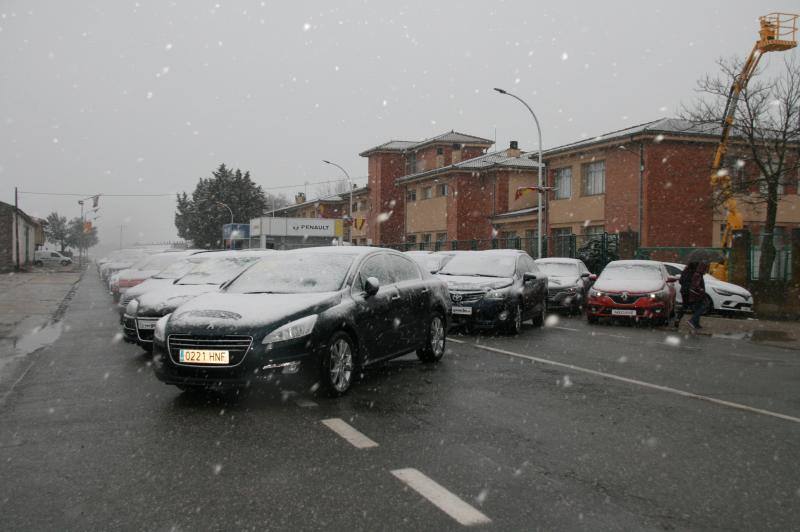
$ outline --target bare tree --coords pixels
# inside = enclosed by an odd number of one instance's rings
[[[770,80],[758,79],[758,73],[741,94],[736,110],[730,152],[733,156],[727,157],[721,172],[728,172],[734,179],[735,198],[740,202],[765,206],[759,266],[759,280],[769,280],[776,254],[773,237],[780,198],[785,184],[796,183],[800,162],[800,65],[795,59],[785,59],[781,75]],[[742,69],[743,60],[734,58],[717,60],[721,72],[700,79],[697,85],[698,99],[683,108],[682,117],[698,125],[721,124],[733,81]],[[717,208],[727,199],[719,194],[715,199]]]

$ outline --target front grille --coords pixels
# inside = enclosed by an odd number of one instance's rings
[[[486,292],[451,292],[450,296],[453,303],[457,304],[466,303],[470,303],[478,301],[482,299]]]
[[[175,363],[179,363],[179,349],[204,349],[225,350],[229,350],[229,366],[234,366],[240,363],[250,348],[253,340],[251,336],[237,335],[201,336],[197,336],[181,334],[174,334],[169,335],[167,343],[170,356]]]
[[[625,304],[632,305],[636,303],[641,297],[646,297],[642,294],[628,294],[626,299],[620,294],[607,294],[609,298],[616,303],[621,304]]]
[[[125,329],[136,330],[135,319],[127,315],[125,315],[123,319],[123,326]]]
[[[149,319],[147,318],[138,318],[137,321],[137,333],[139,340],[146,342],[152,342],[154,335],[154,329],[139,329],[138,323],[143,321],[152,322],[154,323],[158,321],[158,318]]]

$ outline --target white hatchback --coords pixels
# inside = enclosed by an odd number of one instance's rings
[[[753,309],[753,301],[752,294],[746,289],[740,286],[730,283],[722,281],[706,273],[704,279],[708,301],[712,304],[707,312],[719,311],[721,312],[752,313]],[[677,263],[664,263],[669,274],[679,278],[686,265]],[[678,281],[676,284],[677,293],[676,298],[676,303],[682,304],[682,300],[680,292],[680,285]]]
[[[39,250],[34,252],[34,264],[38,266],[49,265],[59,265],[66,266],[72,263],[72,259],[69,257],[55,251],[43,250]]]

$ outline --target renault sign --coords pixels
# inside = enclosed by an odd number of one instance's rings
[[[283,237],[287,236],[300,237],[341,237],[343,233],[343,224],[341,219],[304,218],[261,217],[250,221],[250,236],[270,236]]]

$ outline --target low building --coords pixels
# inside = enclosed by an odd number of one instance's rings
[[[446,241],[478,240],[478,247],[488,247],[493,238],[504,240],[526,238],[526,246],[535,239],[538,211],[536,193],[518,194],[523,188],[535,185],[538,179],[538,162],[529,154],[519,150],[515,140],[510,146],[506,151],[490,153],[402,177],[396,180],[406,200],[403,214],[405,241],[429,250]]]
[[[43,224],[14,206],[0,201],[0,270],[7,271],[18,267],[23,268],[33,264],[35,250],[44,243]]]
[[[681,119],[665,118],[547,150],[543,156],[548,169],[548,183],[552,188],[548,202],[549,234],[556,244],[564,237],[572,235],[588,238],[604,233],[635,232],[641,247],[719,247],[724,229],[724,212],[714,205],[712,188],[709,178],[711,164],[719,139],[719,128],[715,126],[697,126]],[[783,188],[778,211],[778,228],[784,232],[800,225],[800,202],[797,194],[796,175]],[[747,161],[745,147],[732,138],[728,161],[742,159],[736,170],[741,176],[757,174],[755,164]],[[746,226],[756,235],[764,221],[764,210],[747,206],[745,201],[740,201]],[[745,200],[750,191],[742,190],[739,198]]]

